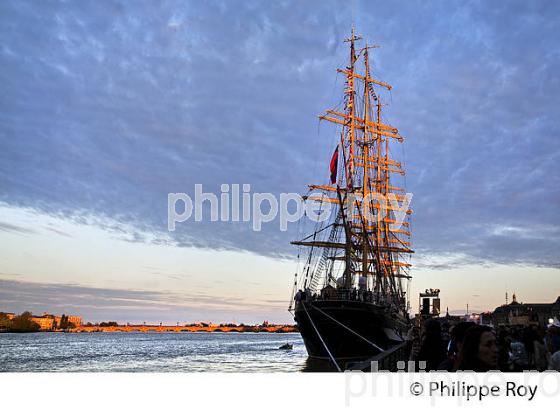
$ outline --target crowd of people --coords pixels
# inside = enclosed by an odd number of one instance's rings
[[[545,328],[533,325],[529,326],[517,326],[494,328],[469,322],[460,322],[450,327],[447,323],[443,323],[436,319],[427,319],[421,329],[414,327],[410,336],[413,342],[410,360],[426,363],[425,371],[439,370],[452,371],[464,371],[468,370],[480,372],[495,370],[506,372],[516,372],[530,370],[544,371],[549,370],[560,371],[560,326],[556,323]]]

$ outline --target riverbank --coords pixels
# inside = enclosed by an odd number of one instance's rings
[[[244,333],[248,332],[253,333],[295,333],[299,331],[295,325],[269,325],[265,326],[259,325],[241,325],[231,326],[213,325],[212,324],[205,326],[196,325],[194,326],[169,326],[147,325],[129,325],[107,326],[98,326],[94,325],[88,326],[80,326],[70,329],[65,330],[65,332],[76,333],[107,332],[208,332],[233,332]]]

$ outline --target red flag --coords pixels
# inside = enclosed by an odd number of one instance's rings
[[[330,180],[332,184],[336,183],[337,179],[338,158],[338,144],[333,154],[332,158],[330,162]]]

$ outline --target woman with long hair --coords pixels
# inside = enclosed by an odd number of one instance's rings
[[[484,372],[498,369],[498,350],[494,333],[490,327],[478,325],[470,328],[466,333],[464,341],[457,365],[457,370],[469,370],[477,372]]]

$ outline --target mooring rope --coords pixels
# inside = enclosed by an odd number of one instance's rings
[[[329,318],[349,331],[363,340],[382,352],[385,350],[381,348],[374,343],[357,333],[325,312],[318,308],[312,305],[311,306],[311,307],[317,310],[321,313]]]
[[[343,371],[341,369],[334,358],[320,334],[313,321],[310,315],[305,306],[305,302],[302,302],[302,305],[311,323],[319,338],[328,354],[336,367],[338,372],[339,372]]]

